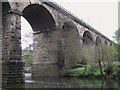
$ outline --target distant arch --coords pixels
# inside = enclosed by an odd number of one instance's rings
[[[83,35],[83,45],[89,45],[93,43],[93,39],[91,33],[89,31],[85,31]]]
[[[73,22],[72,21],[68,21],[64,23],[62,28],[63,32],[62,34],[63,38],[62,36],[63,40],[64,54],[65,65],[68,66],[72,66],[76,65],[77,61],[80,60],[80,36],[77,28]]]
[[[97,36],[95,43],[96,47],[97,46],[101,43],[101,41],[100,37]]]
[[[112,44],[114,43],[110,42],[110,46],[114,45]]]
[[[106,40],[104,41],[105,45],[109,45],[108,44]]]
[[[65,31],[72,30],[70,29],[76,28],[75,32],[77,30],[78,33],[78,31],[74,23],[72,21],[68,21],[64,23],[62,29]]]

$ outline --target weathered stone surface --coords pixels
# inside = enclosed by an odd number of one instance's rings
[[[64,57],[65,65],[68,66],[73,66],[77,64],[77,61],[81,60],[80,59],[80,36],[77,29],[74,24],[70,21],[65,23],[64,22],[63,29],[63,42],[62,40],[64,49],[63,52],[64,50]]]
[[[84,44],[84,35],[87,30],[90,34],[91,35],[86,35],[85,37],[90,38],[92,38],[93,45],[94,45],[97,37],[99,36],[101,40],[101,42],[107,41],[107,43],[111,43],[113,41],[111,41],[106,37],[87,24],[81,20],[75,17],[74,15],[52,2],[42,2],[45,0],[39,1],[41,0],[26,0],[24,3],[23,0],[19,0],[19,2],[15,2],[14,0],[8,0],[12,2],[8,2],[3,4],[4,12],[2,15],[2,25],[0,25],[0,60],[3,64],[3,69],[2,67],[3,73],[3,80],[6,82],[13,82],[11,83],[23,82],[24,77],[23,74],[23,65],[21,54],[22,50],[21,49],[21,20],[21,16],[28,20],[32,27],[34,32],[35,32],[34,37],[34,47],[32,71],[33,79],[34,77],[45,76],[58,76],[59,74],[60,69],[69,66],[75,65],[80,59],[80,49],[83,45]],[[66,23],[69,22],[70,20],[70,23]]]
[[[58,73],[57,65],[58,59],[58,52],[57,43],[59,39],[59,35],[57,34],[59,34],[57,30],[53,30],[55,31],[44,32],[46,33],[35,34],[34,37],[34,45],[33,50],[34,48],[33,55],[33,67],[32,71],[34,77],[35,75],[42,76],[43,76],[43,73],[41,72],[44,72],[44,76],[48,76],[48,75],[52,76],[52,74],[56,76],[56,73]],[[42,71],[40,72],[38,74],[38,71]],[[37,67],[39,66],[40,68]],[[51,64],[51,68],[50,66]],[[47,73],[46,71],[47,69]],[[38,69],[35,69],[36,68]],[[54,70],[55,69],[57,70]]]
[[[23,77],[24,79],[23,74],[23,65],[24,65],[21,58],[21,43],[20,38],[21,40],[21,34],[19,28],[20,30],[20,25],[17,25],[21,23],[19,21],[21,17],[15,14],[7,14],[3,16],[2,20],[3,30],[2,35],[3,33],[2,42],[3,40],[2,45],[3,45],[2,48],[2,60],[3,64],[2,62],[3,69],[2,67],[3,73],[2,71],[3,77],[2,75],[3,83],[19,83],[24,82]]]
[[[0,78],[2,78],[2,2],[0,2]],[[0,83],[0,88],[2,86]]]
[[[42,63],[40,64],[33,64],[32,69],[33,75],[32,76],[33,80],[34,78],[45,77],[58,77],[59,75],[59,71],[58,67],[56,63]]]

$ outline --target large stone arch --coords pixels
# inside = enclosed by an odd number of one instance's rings
[[[59,48],[58,43],[59,43],[58,38],[60,37],[56,38],[58,35],[58,31],[56,31],[56,27],[55,22],[52,16],[48,10],[43,6],[37,4],[33,4],[31,5],[30,5],[25,8],[22,13],[23,13],[23,17],[27,19],[27,20],[30,24],[32,27],[34,32],[33,37],[34,37],[33,54],[33,58],[32,73],[33,79],[34,77],[45,76],[58,76],[58,67],[56,63],[58,62],[58,46]]]
[[[83,35],[83,45],[89,45],[93,44],[93,38],[90,32],[89,31],[85,31]]]
[[[33,69],[33,77],[44,76],[58,76],[59,73],[57,64],[56,64],[58,61],[58,38],[56,38],[58,35],[58,33],[55,28],[56,28],[55,22],[52,16],[46,8],[40,5],[36,4],[31,4],[26,7],[22,12],[16,11],[11,9],[10,4],[9,2],[5,2],[7,3],[3,4],[3,8],[7,8],[3,10],[2,24],[3,28],[2,32],[3,34],[2,42],[3,48],[2,53],[3,59],[2,57],[3,67],[3,81],[7,82],[8,83],[19,83],[24,82],[23,65],[21,54],[22,51],[21,46],[21,16],[22,16],[29,22],[33,29],[34,33],[34,50]]]
[[[76,65],[77,61],[81,60],[80,59],[80,36],[78,30],[72,21],[68,21],[64,23],[62,28],[63,32],[62,36],[63,34],[63,41],[62,39],[63,45],[63,50],[64,48],[63,53],[64,51],[64,56],[65,66],[71,66]]]

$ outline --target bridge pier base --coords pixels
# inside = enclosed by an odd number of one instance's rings
[[[58,77],[59,75],[58,65],[53,63],[50,63],[46,64],[33,64],[32,67],[32,77],[33,79],[37,78],[38,80],[38,77]]]
[[[23,69],[24,63],[24,62],[17,60],[11,60],[11,61],[3,63],[2,68],[3,66],[3,76],[2,77],[3,81],[2,79],[3,83],[3,87],[5,83],[6,84],[15,84],[24,83]]]
[[[20,24],[21,20],[21,16],[16,14],[13,12],[9,12],[5,14],[3,14],[2,19],[2,37],[3,35],[2,40],[2,86],[4,87],[5,84],[11,84],[24,83],[24,77],[23,68],[24,64],[21,59],[22,59],[21,50],[22,52],[21,47],[21,26]]]

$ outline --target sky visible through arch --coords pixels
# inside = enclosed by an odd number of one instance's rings
[[[71,12],[73,14],[87,23],[109,38],[110,39],[114,41],[116,41],[112,38],[114,34],[114,33],[118,28],[118,1],[116,0],[88,0],[90,1],[86,0],[73,0],[75,1],[71,0],[72,1],[68,0],[52,0],[57,3],[67,10]],[[21,24],[22,42],[22,48],[28,47],[28,44],[31,44],[33,41],[29,37],[25,38],[25,35],[33,32],[31,27],[27,21],[23,18],[21,18],[22,22]]]

